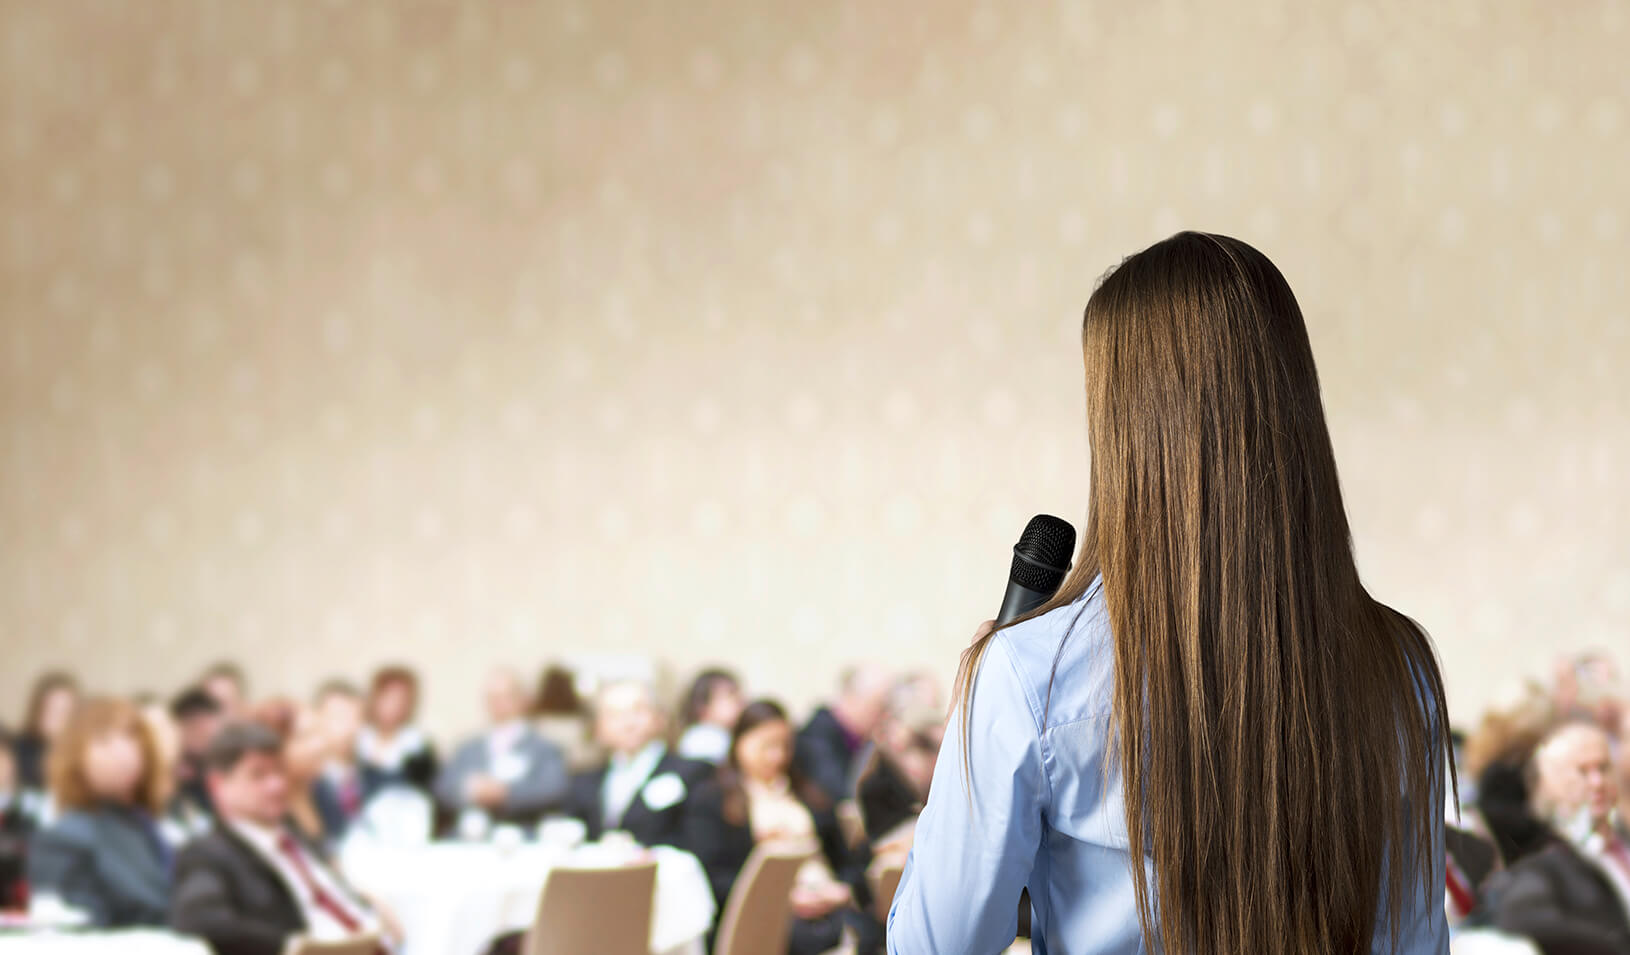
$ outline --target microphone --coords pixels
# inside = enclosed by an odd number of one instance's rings
[[[1030,519],[1014,549],[1008,584],[996,623],[1001,626],[1039,607],[1056,593],[1068,572],[1075,548],[1076,532],[1070,523],[1054,516],[1042,514]]]

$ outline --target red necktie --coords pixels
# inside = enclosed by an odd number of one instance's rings
[[[1457,917],[1464,918],[1472,912],[1476,904],[1475,894],[1466,876],[1462,873],[1452,857],[1446,857],[1446,888]]]
[[[292,836],[285,832],[278,835],[277,847],[290,862],[316,905],[332,917],[347,932],[355,934],[362,930],[362,923],[341,901],[326,891],[314,877],[303,854]]]
[[[1621,840],[1614,836],[1607,842],[1605,850],[1607,858],[1617,867],[1620,875],[1630,882],[1630,852]]]

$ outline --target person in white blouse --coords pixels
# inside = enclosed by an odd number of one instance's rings
[[[408,667],[394,665],[381,668],[373,676],[364,708],[365,724],[357,735],[357,755],[365,785],[371,791],[397,784],[405,784],[428,792],[434,783],[437,767],[435,751],[431,741],[414,723],[419,697],[419,682],[414,672]]]

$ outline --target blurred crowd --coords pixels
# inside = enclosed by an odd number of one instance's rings
[[[1548,680],[1531,682],[1518,700],[1488,712],[1468,736],[1457,735],[1460,807],[1451,806],[1447,836],[1446,907],[1457,925],[1491,927],[1532,941],[1547,955],[1607,955],[1630,952],[1630,840],[1623,823],[1630,796],[1630,712],[1617,668],[1606,654],[1594,653],[1560,660]]]
[[[813,850],[793,889],[792,953],[810,955],[847,943],[863,953],[879,947],[878,872],[903,861],[935,770],[947,708],[933,678],[862,666],[847,671],[829,701],[798,722],[775,700],[755,699],[729,669],[704,669],[671,701],[641,680],[596,681],[586,700],[572,671],[552,665],[531,686],[512,670],[494,670],[480,687],[487,725],[444,747],[417,724],[419,677],[407,666],[383,666],[366,681],[324,680],[308,698],[255,698],[241,669],[221,663],[170,699],[86,695],[70,673],[48,673],[37,679],[16,730],[0,740],[0,908],[69,907],[101,926],[163,925],[206,939],[220,955],[274,954],[291,936],[344,937],[363,929],[398,938],[401,929],[386,907],[349,886],[340,861],[346,840],[414,841],[531,838],[565,825],[590,842],[616,835],[642,846],[674,846],[697,856],[722,910],[751,851],[764,842],[800,844]],[[1630,953],[1630,842],[1621,823],[1630,798],[1630,713],[1618,671],[1607,656],[1571,657],[1455,740],[1460,803],[1446,805],[1445,900],[1450,922],[1527,938],[1548,955]]]
[[[343,870],[343,849],[352,839],[399,843],[536,838],[574,826],[577,840],[619,839],[686,850],[700,861],[721,911],[752,849],[764,842],[802,846],[811,852],[792,889],[791,952],[813,954],[849,944],[858,952],[876,951],[883,935],[872,899],[880,867],[902,862],[934,771],[946,711],[940,688],[930,676],[859,666],[846,671],[831,700],[797,723],[777,701],[752,698],[729,669],[704,669],[672,701],[639,680],[597,681],[585,700],[576,675],[562,666],[548,666],[533,687],[512,670],[494,670],[480,687],[487,724],[451,746],[440,746],[416,721],[420,679],[407,666],[382,666],[366,683],[327,679],[307,698],[256,698],[242,669],[223,662],[169,699],[86,694],[71,673],[48,673],[36,680],[17,728],[0,739],[0,909],[76,912],[98,927],[162,926],[205,939],[219,955],[272,955],[292,937],[344,938],[368,931],[399,943],[402,929],[386,906],[350,885]],[[514,950],[518,940],[498,938],[494,950]]]

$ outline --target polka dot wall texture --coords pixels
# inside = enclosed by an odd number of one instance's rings
[[[500,660],[534,669],[565,652],[663,657],[680,672],[718,658],[739,664],[755,687],[806,707],[854,657],[950,673],[974,626],[998,605],[1010,545],[1032,512],[1084,516],[1086,476],[1078,316],[1097,278],[1123,255],[1186,226],[1239,234],[1282,266],[1309,318],[1363,573],[1376,594],[1419,618],[1437,638],[1461,721],[1570,648],[1604,647],[1630,665],[1630,171],[1630,2],[1048,3],[451,2],[0,0],[0,641],[0,697],[16,720],[21,690],[40,667],[67,664],[110,691],[164,690],[219,656],[242,660],[262,691],[305,692],[322,677],[406,659],[427,673],[430,726],[451,733],[479,718],[479,674]]]

